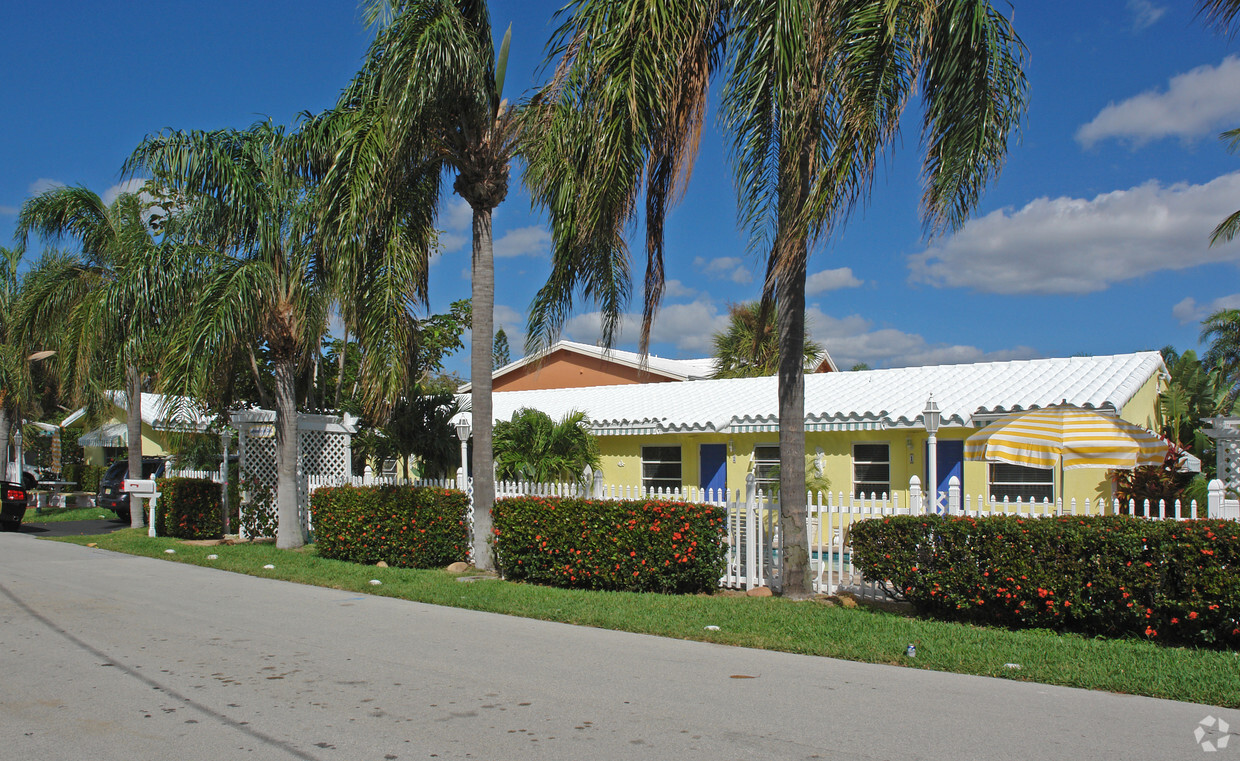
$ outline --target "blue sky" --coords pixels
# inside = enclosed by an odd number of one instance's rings
[[[1216,137],[1221,130],[1240,125],[1240,43],[1202,28],[1187,2],[1124,0],[1109,2],[1015,1],[1015,26],[1029,49],[1030,108],[1001,178],[990,186],[974,218],[960,232],[927,242],[919,222],[919,113],[911,107],[899,145],[880,166],[870,201],[840,233],[810,257],[808,305],[812,333],[844,367],[863,361],[876,367],[1123,352],[1163,347],[1195,348],[1202,316],[1219,307],[1240,307],[1240,243],[1210,248],[1207,235],[1217,222],[1240,206],[1240,161]],[[162,128],[199,129],[246,126],[261,117],[291,123],[300,112],[327,109],[359,65],[369,39],[354,2],[218,2],[7,3],[1,11],[0,93],[0,246],[11,240],[17,209],[28,196],[56,184],[82,184],[110,198],[118,189],[118,167],[143,136]],[[734,191],[722,141],[712,118],[691,186],[668,223],[668,292],[654,331],[653,353],[670,357],[707,356],[712,332],[724,326],[728,304],[759,295],[760,266],[736,224]],[[508,198],[495,215],[498,320],[518,348],[528,304],[549,270],[547,228],[521,187],[517,168]],[[496,29],[514,25],[507,95],[515,99],[536,85],[557,2],[496,0],[490,4]],[[469,294],[469,209],[453,195],[440,203],[443,252],[432,267],[432,310]],[[567,337],[588,343],[598,339],[598,319],[584,303],[568,324]],[[620,348],[636,348],[636,318],[627,321]],[[644,254],[635,242],[635,265],[639,281]],[[466,375],[464,352],[449,367]]]

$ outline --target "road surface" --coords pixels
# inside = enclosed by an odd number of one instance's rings
[[[0,533],[0,761],[307,759],[348,761],[410,759],[706,759],[1172,759],[1240,759],[1240,712],[1206,706],[605,631],[441,607],[270,580]],[[1227,748],[1205,755],[1193,732],[1207,716],[1232,726]],[[1220,742],[1216,722],[1204,741]]]

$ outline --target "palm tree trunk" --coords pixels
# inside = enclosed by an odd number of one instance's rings
[[[778,381],[780,476],[780,547],[782,571],[779,590],[782,595],[797,598],[813,594],[809,564],[805,470],[804,391],[805,292],[808,243],[803,233],[790,233],[798,239],[785,241],[793,220],[797,220],[804,208],[809,190],[810,150],[803,143],[794,154],[790,151],[781,157],[781,163],[791,154],[796,156],[797,166],[789,175],[780,191],[779,245],[783,250],[776,286],[776,313],[779,358]]]
[[[492,235],[492,210],[488,208],[474,208],[473,213],[471,368],[472,399],[474,536],[473,545],[475,566],[480,569],[492,568],[489,544],[492,532],[492,509],[494,501],[494,484],[492,438],[493,417],[492,410],[492,346],[494,294],[494,281]]]
[[[262,383],[262,380],[258,369],[256,360],[252,347],[248,352],[249,363],[256,387],[256,391],[259,397],[259,403],[261,407],[266,408],[270,407],[270,401]]]
[[[812,577],[809,572],[805,462],[804,403],[804,352],[806,259],[803,244],[796,261],[779,280],[777,287],[777,316],[780,361],[778,376],[780,465],[780,537],[783,560],[782,592],[786,597],[812,594]]]
[[[276,408],[277,526],[276,547],[282,549],[294,549],[303,546],[305,542],[299,512],[297,488],[298,445],[295,364],[290,358],[275,359],[274,365]]]
[[[344,375],[349,333],[348,327],[346,325],[344,332],[341,348],[338,355],[337,368],[338,372],[335,392],[335,396],[333,408],[338,411],[340,408],[341,392],[344,382]]]
[[[141,374],[135,366],[129,364],[126,368],[127,421],[127,438],[129,479],[142,479],[142,434],[141,430],[142,420],[141,414],[142,394]],[[144,524],[144,499],[130,496],[130,519],[132,528],[142,528]]]
[[[3,451],[5,457],[3,469],[4,479],[20,484],[22,480],[20,473],[14,473],[16,457],[9,457],[10,450],[9,439],[11,424],[11,419],[7,405],[0,404],[0,451]]]

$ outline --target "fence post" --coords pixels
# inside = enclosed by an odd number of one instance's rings
[[[910,514],[914,515],[928,513],[929,511],[923,501],[923,496],[919,477],[915,475],[909,479]]]
[[[598,471],[594,473],[593,480],[593,488],[592,495],[594,499],[603,499],[604,483],[604,477],[602,471]]]
[[[948,500],[947,515],[961,514],[961,487],[960,480],[954,475],[950,477],[948,484]]]
[[[1207,502],[1208,508],[1208,517],[1213,519],[1222,516],[1223,501],[1225,496],[1225,487],[1223,482],[1218,479],[1213,479],[1209,482],[1207,490],[1208,498]]]
[[[760,550],[758,546],[757,533],[758,527],[755,519],[757,511],[756,496],[756,483],[754,475],[751,471],[746,477],[746,495],[744,511],[745,517],[745,578],[744,582],[746,590],[754,588],[756,579],[761,575],[758,566],[760,555]]]

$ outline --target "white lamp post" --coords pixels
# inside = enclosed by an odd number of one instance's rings
[[[937,439],[936,434],[941,422],[941,413],[931,394],[923,413],[923,420],[925,429],[928,435],[928,469],[927,486],[931,499],[927,512],[937,512],[939,504],[938,482],[937,475]]]
[[[22,425],[24,421],[19,418],[13,435],[15,450],[15,460],[16,474],[12,477],[12,481],[20,486],[24,482],[24,459],[23,440]]]
[[[462,416],[457,422],[455,426],[461,447],[461,465],[458,471],[458,486],[463,491],[467,491],[467,470],[468,450],[467,443],[472,431],[470,422],[467,417]]]

